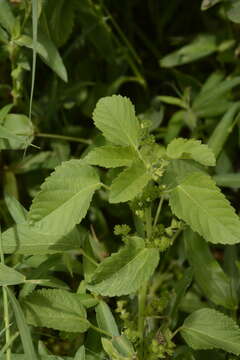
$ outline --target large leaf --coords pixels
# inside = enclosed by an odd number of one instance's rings
[[[44,62],[64,81],[67,82],[68,80],[67,72],[61,57],[55,45],[45,32],[39,30],[38,31],[38,39],[36,45],[36,51]],[[31,37],[27,35],[21,35],[15,42],[20,46],[24,46],[28,48],[33,49],[33,41]]]
[[[33,131],[33,126],[30,120],[27,116],[19,114],[7,114],[4,119],[0,126],[0,149],[24,149],[30,144],[33,139],[34,129]]]
[[[170,205],[173,212],[178,217],[186,222],[191,228],[202,236],[208,241],[213,243],[232,244],[240,242],[240,221],[234,210],[214,182],[208,175],[198,172],[188,176],[178,183],[178,184],[170,193]]]
[[[27,224],[18,224],[10,228],[2,233],[2,239],[3,253],[10,254],[14,253],[25,254],[47,254],[67,251],[68,250],[78,249],[81,245],[82,240],[85,235],[85,233],[80,234],[76,228],[69,233],[63,236],[56,235],[49,233],[44,233],[40,231],[35,227],[31,227]]]
[[[15,18],[11,9],[11,8],[10,4],[8,0],[1,0],[0,3],[0,25],[4,28],[11,34],[13,30],[15,23]]]
[[[215,157],[212,151],[207,145],[203,144],[201,144],[201,141],[193,139],[188,139],[178,138],[171,141],[171,142],[167,147],[167,156],[173,159],[185,158],[187,159],[189,158],[194,160],[198,162],[203,165],[209,166],[213,166],[216,164]]]
[[[133,162],[132,166],[121,172],[114,180],[111,185],[110,189],[109,202],[114,203],[125,202],[133,199],[136,195],[142,191],[142,190],[147,184],[151,178],[151,175],[142,161],[138,161],[134,163]]]
[[[130,146],[136,149],[138,147],[139,143],[140,127],[137,118],[136,118],[134,106],[128,98],[117,95],[112,95],[114,96],[101,98],[98,102],[94,111],[93,116],[94,122],[97,128],[101,130],[106,139],[115,144],[118,145]]]
[[[232,319],[221,313],[217,311],[212,309],[205,308],[196,311],[189,316],[188,317],[181,328],[181,334],[189,346],[190,346],[194,349],[212,349],[216,348],[221,349],[234,354],[239,355],[240,353],[240,329],[237,325]]]
[[[124,166],[130,166],[132,162],[136,159],[136,154],[132,149],[131,147],[115,146],[110,146],[106,146],[96,147],[96,148],[89,152],[85,158],[84,159],[88,164],[102,166],[100,167],[112,168]]]
[[[79,295],[63,290],[50,290],[42,289],[34,292],[23,300],[23,305],[25,314],[28,323],[35,326],[53,328],[59,330],[73,332],[85,332],[89,327],[89,323],[86,317],[86,311],[80,300]]]
[[[53,234],[63,235],[67,233],[78,223],[84,218],[89,207],[93,195],[96,189],[100,188],[100,182],[99,177],[95,169],[85,164],[80,160],[70,160],[57,167],[50,177],[48,177],[42,185],[41,190],[34,199],[30,209],[28,217],[30,224],[35,224],[41,232],[48,234],[52,233]]]
[[[141,285],[150,278],[158,264],[159,256],[157,249],[149,248],[144,248],[144,243],[143,239],[136,237],[130,239],[126,245],[116,253],[105,259],[98,267],[93,274],[92,278],[88,286],[89,289],[104,296],[118,296],[125,295],[136,292]]]
[[[229,277],[225,273],[219,264],[214,258],[209,249],[208,244],[195,233],[193,233],[190,229],[185,232],[184,237],[187,257],[194,271],[194,276],[197,283],[206,297],[217,305],[221,305],[229,309],[236,309],[237,303],[236,294],[233,293]]]

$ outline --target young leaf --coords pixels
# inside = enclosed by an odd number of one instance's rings
[[[63,236],[56,235],[49,233],[44,233],[40,231],[35,227],[31,227],[27,224],[18,224],[10,228],[2,233],[2,239],[3,253],[8,254],[16,253],[28,255],[33,254],[46,254],[62,252],[69,250],[78,249],[81,245],[81,240],[85,237],[85,233],[79,234],[79,232],[76,228],[67,234]]]
[[[24,275],[17,271],[12,268],[0,263],[0,286],[13,285],[24,283],[26,279]]]
[[[132,149],[131,147],[115,146],[100,146],[102,147],[97,147],[88,153],[87,155],[84,159],[84,161],[91,165],[97,165],[102,167],[111,168],[126,166],[130,166],[135,159],[136,161],[136,154]]]
[[[234,210],[228,201],[217,187],[212,179],[208,175],[198,172],[188,176],[184,180],[180,181],[176,187],[169,193],[170,199],[170,205],[173,212],[177,217],[185,221],[191,228],[202,236],[208,241],[213,243],[232,244],[240,242],[240,221]]]
[[[112,335],[113,336],[120,336],[119,331],[115,320],[109,307],[104,301],[100,301],[98,305],[97,305],[95,309],[96,313],[96,317],[99,328],[100,328],[106,331]]]
[[[236,355],[240,355],[240,329],[234,321],[229,317],[217,311],[212,309],[205,308],[196,311],[189,316],[188,317],[181,328],[181,334],[188,345],[197,350],[206,349],[221,349]]]
[[[93,274],[92,278],[88,286],[89,289],[104,296],[118,296],[125,295],[136,292],[143,282],[148,280],[153,273],[158,264],[159,258],[158,250],[151,248],[144,248],[144,243],[143,239],[136,237],[129,239],[128,243],[116,253],[105,259],[98,267]],[[132,277],[128,277],[130,273]]]
[[[100,186],[100,182],[98,174],[94,168],[85,164],[80,160],[70,160],[57,167],[50,177],[48,177],[42,185],[41,190],[33,200],[28,216],[30,224],[35,224],[39,231],[48,234],[65,235],[78,223],[85,217],[94,193]]]
[[[215,166],[216,162],[215,157],[212,151],[207,145],[203,144],[201,144],[201,141],[193,139],[188,139],[178,138],[171,141],[171,143],[167,146],[167,150],[166,152],[168,157],[172,159],[176,159],[183,158],[192,159],[198,162],[203,165],[210,166]]]
[[[194,271],[194,276],[197,283],[202,291],[206,297],[217,305],[223,306],[229,309],[236,309],[237,305],[236,293],[234,297],[234,295],[229,278],[225,273],[219,264],[214,258],[211,253],[209,249],[208,244],[195,233],[194,233],[189,229],[185,232],[184,237],[187,257]]]
[[[93,113],[93,119],[96,127],[101,130],[106,139],[113,143],[117,145],[130,146],[136,149],[139,144],[140,126],[136,117],[135,112],[134,106],[128,98],[118,95],[114,95],[110,97],[104,97],[99,100]]]
[[[147,184],[151,178],[151,175],[142,161],[137,161],[132,164],[132,166],[123,171],[116,177],[112,183],[110,188],[109,201],[110,203],[114,203],[125,202],[131,200],[138,195]]]
[[[79,299],[79,295],[63,290],[50,290],[42,289],[34,292],[24,299],[23,304],[26,317],[28,323],[35,326],[51,328],[64,331],[75,332],[85,332],[89,327],[89,323],[86,317],[86,311]]]

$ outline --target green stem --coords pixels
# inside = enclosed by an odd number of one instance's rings
[[[145,317],[145,310],[147,291],[147,282],[145,282],[140,289],[138,295],[138,331],[140,340],[139,343],[139,352],[140,360],[144,360],[144,337]]]
[[[146,229],[146,234],[148,239],[150,239],[152,234],[152,221],[151,206],[146,209],[145,210]]]
[[[19,332],[16,332],[11,338],[9,343],[6,343],[3,347],[0,352],[0,357],[7,351],[15,340],[19,335]]]
[[[155,227],[158,221],[159,216],[161,211],[163,202],[164,201],[164,197],[163,195],[160,199],[156,213],[154,220],[153,226]]]
[[[82,249],[79,250],[79,254],[81,254],[83,256],[93,264],[96,266],[98,266],[98,263],[91,257]]]
[[[78,143],[90,144],[88,145],[92,144],[92,141],[88,139],[79,138],[70,136],[60,135],[56,134],[42,133],[36,133],[35,136],[37,137],[48,138],[61,140],[65,141],[80,142]]]
[[[90,324],[90,328],[91,328],[97,332],[104,335],[109,337],[112,338],[113,336],[111,334],[104,330],[100,328],[99,328],[91,323]]]

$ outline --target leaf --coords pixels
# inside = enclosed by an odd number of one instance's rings
[[[89,207],[93,194],[100,186],[100,182],[98,174],[94,168],[85,164],[80,160],[75,159],[63,163],[55,169],[55,170],[45,181],[41,186],[41,190],[33,200],[28,216],[29,223],[35,225],[42,233],[49,234],[64,235],[71,231],[74,226],[82,220],[85,216]]]
[[[33,140],[34,132],[33,126],[31,122],[27,116],[19,114],[7,114],[4,120],[0,126],[0,149],[23,149],[27,147]]]
[[[71,332],[85,332],[89,327],[89,323],[86,317],[86,310],[79,300],[78,295],[64,290],[51,289],[51,290],[42,289],[34,292],[24,299],[23,303],[24,311],[26,315],[27,322],[33,326],[53,328],[53,329]]]
[[[205,308],[196,311],[189,316],[187,318],[181,328],[181,334],[188,345],[197,350],[204,349],[221,349],[228,352],[238,355],[240,354],[240,329],[234,321],[229,317],[217,311],[212,309]]]
[[[61,57],[56,47],[52,41],[47,35],[47,34],[42,31],[38,28],[38,39],[36,45],[36,50],[40,57],[63,81],[67,82],[68,80],[67,72]],[[16,40],[13,41],[20,46],[24,46],[28,48],[33,49],[33,41],[31,37],[27,35],[22,35]]]
[[[3,253],[8,254],[16,253],[28,255],[33,254],[48,254],[62,252],[69,250],[77,249],[81,246],[81,242],[84,237],[86,233],[80,234],[76,228],[67,234],[63,236],[56,235],[49,233],[43,233],[36,228],[31,227],[27,224],[18,224],[8,229],[2,233],[2,239]]]
[[[7,192],[4,192],[4,199],[8,209],[13,219],[17,224],[26,222],[27,216],[27,211],[19,202],[14,196],[10,196]]]
[[[235,0],[230,2],[226,5],[228,5],[227,16],[232,22],[240,24],[240,2],[239,0]]]
[[[0,113],[0,124],[3,124],[4,122],[5,117],[6,117],[11,110],[13,106],[13,104],[8,104],[1,108]]]
[[[212,179],[207,175],[199,172],[188,176],[177,185],[170,193],[170,205],[173,213],[179,218],[185,221],[191,228],[202,236],[208,241],[213,243],[232,244],[240,242],[240,221],[234,210],[228,201],[217,187]]]
[[[167,147],[167,156],[173,159],[186,158],[190,158],[198,162],[203,165],[210,166],[215,166],[216,164],[215,156],[214,155],[210,148],[209,149],[207,145],[201,143],[201,141],[193,139],[188,139],[178,138],[171,141],[171,142]]]
[[[12,34],[14,28],[15,22],[15,18],[12,11],[10,4],[8,0],[1,0],[0,3],[0,25],[5,29],[11,34]]]
[[[110,188],[109,201],[110,203],[114,203],[125,202],[131,200],[138,195],[151,179],[151,174],[146,168],[142,161],[137,161],[132,164],[132,166],[123,171],[116,177],[112,183]]]
[[[104,296],[118,296],[125,295],[136,292],[143,282],[148,280],[150,278],[158,264],[159,258],[158,250],[151,248],[144,248],[144,243],[143,239],[136,237],[129,239],[128,243],[116,253],[113,254],[109,257],[102,261],[93,274],[91,280],[88,285],[88,289]]]
[[[224,1],[222,0],[202,0],[201,9],[202,10],[206,10],[210,8],[218,3]]]
[[[20,284],[25,282],[26,280],[25,276],[23,275],[19,272],[12,268],[0,263],[0,286],[4,286]]]
[[[230,281],[229,277],[225,273],[219,264],[214,258],[210,251],[208,246],[206,242],[202,239],[195,233],[194,234],[189,228],[184,235],[185,245],[187,257],[194,271],[194,276],[197,283],[200,288],[207,299],[218,305],[224,306],[225,308],[234,310],[237,306],[237,302],[236,293],[234,294]]]
[[[112,95],[114,96],[101,98],[98,102],[95,109],[93,113],[93,119],[96,127],[101,130],[105,138],[116,145],[130,146],[136,149],[139,144],[140,128],[135,112],[134,106],[128,98],[117,95]]]
[[[111,168],[119,167],[124,166],[129,166],[132,164],[133,160],[136,160],[136,153],[130,148],[132,147],[114,146],[110,146],[106,146],[96,147],[96,148],[89,152],[85,158],[84,157],[84,161],[91,165],[97,165],[102,167]]]
[[[72,32],[74,22],[75,6],[75,2],[72,0],[67,1],[63,0],[59,0],[55,3],[50,1],[46,2],[44,10],[48,21],[48,26],[52,40],[58,46],[62,46],[68,39]]]
[[[216,38],[215,35],[207,34],[202,34],[193,40],[193,42],[163,57],[160,61],[160,67],[170,68],[175,66],[179,66],[202,58],[208,56],[213,53],[217,50]]]
[[[12,291],[8,288],[6,288],[13,310],[16,320],[20,335],[22,341],[22,345],[24,350],[25,356],[24,354],[24,359],[27,359],[38,360],[38,358],[35,352],[32,340],[31,334],[21,307],[19,303],[15,297]]]
[[[236,123],[235,117],[237,112],[239,112],[240,106],[240,102],[238,102],[233,104],[225,114],[218,124],[215,128],[209,139],[208,144],[208,145],[213,151],[217,159],[225,143],[232,131],[234,126]]]
[[[96,317],[99,328],[100,328],[106,331],[113,336],[120,336],[119,331],[115,320],[109,307],[105,302],[101,300],[95,309],[96,313]]]
[[[132,345],[128,339],[123,335],[121,336],[117,336],[110,340],[106,339],[107,338],[102,338],[102,345],[105,351],[110,357],[111,359],[124,360],[133,359],[137,356]]]
[[[85,348],[83,344],[78,350],[75,355],[74,360],[84,360],[86,359],[85,352]]]
[[[226,187],[235,188],[235,189],[240,188],[240,174],[238,173],[229,173],[227,174],[223,174],[215,175],[213,178],[218,186]]]

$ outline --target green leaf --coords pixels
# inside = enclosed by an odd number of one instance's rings
[[[0,3],[0,25],[4,28],[11,34],[12,34],[14,28],[15,22],[15,18],[12,11],[10,4],[11,3],[7,0],[1,0]]]
[[[216,162],[215,157],[211,149],[206,145],[201,143],[201,141],[193,139],[188,139],[178,138],[171,141],[171,143],[167,146],[167,150],[166,152],[168,157],[174,159],[185,158],[189,159],[189,158],[194,160],[198,162],[203,165],[210,166],[215,166]]]
[[[95,109],[93,113],[93,117],[95,125],[99,130],[101,130],[106,139],[113,143],[117,145],[130,146],[136,149],[139,144],[140,128],[135,112],[134,106],[128,98],[117,95],[112,95],[114,96],[101,98],[98,102]]]
[[[208,175],[198,172],[188,176],[178,183],[178,184],[170,193],[170,205],[173,212],[177,217],[185,221],[191,228],[202,236],[208,241],[213,243],[232,244],[240,242],[240,221],[234,210],[228,201],[217,187],[212,179]]]
[[[78,350],[75,355],[74,360],[84,360],[86,359],[85,352],[85,348],[83,344]]]
[[[38,360],[38,358],[35,352],[32,340],[31,334],[21,307],[19,303],[15,297],[12,291],[8,288],[6,288],[13,310],[16,320],[20,335],[22,341],[22,345],[24,350],[25,356],[24,354],[24,359],[30,360],[30,359],[34,360]]]
[[[72,32],[74,21],[75,6],[75,2],[71,0],[67,1],[63,0],[59,0],[56,2],[52,2],[50,1],[46,2],[44,9],[46,16],[51,37],[54,43],[58,46],[62,46],[68,39]]]
[[[229,277],[225,273],[219,264],[214,258],[210,251],[208,246],[206,242],[202,239],[195,233],[194,234],[189,228],[185,233],[184,238],[187,257],[194,271],[194,276],[196,281],[206,298],[210,300],[217,305],[221,305],[228,309],[236,309],[237,305],[237,301],[236,294],[233,293]]]
[[[8,229],[2,233],[2,239],[3,253],[8,254],[15,253],[28,255],[33,254],[48,254],[62,252],[69,250],[77,249],[81,246],[81,242],[86,233],[80,234],[76,228],[67,234],[63,236],[56,235],[49,233],[44,233],[40,231],[36,228],[31,227],[27,224],[18,224]]]
[[[63,81],[67,82],[68,80],[67,72],[61,57],[56,47],[52,41],[47,35],[47,34],[38,29],[38,39],[36,45],[36,50],[40,57]],[[33,41],[31,37],[27,35],[22,35],[16,40],[14,40],[16,44],[20,46],[24,46],[28,48],[33,49]]]
[[[132,149],[131,147],[115,146],[110,146],[106,146],[96,147],[96,148],[89,152],[85,158],[84,157],[84,161],[91,165],[97,165],[102,167],[111,168],[119,167],[124,166],[130,166],[135,159],[136,161],[136,154]]]
[[[186,45],[170,54],[167,55],[160,60],[160,67],[170,68],[175,66],[179,66],[184,64],[192,62],[207,56],[213,53],[217,50],[216,38],[215,35],[206,34],[202,34],[195,38],[193,42],[187,45]]]
[[[4,122],[5,117],[6,117],[11,110],[13,106],[13,104],[7,104],[9,105],[5,105],[2,109],[1,107],[0,114],[0,124],[2,125]]]
[[[34,132],[33,126],[31,122],[27,116],[19,114],[7,114],[4,120],[0,126],[0,149],[23,149],[27,147],[33,140]]]
[[[23,304],[26,317],[28,323],[34,326],[51,328],[64,331],[73,332],[85,332],[89,327],[89,323],[86,317],[86,311],[79,299],[79,295],[63,290],[50,289],[52,290],[41,289],[34,292],[23,300]]]
[[[111,359],[124,360],[133,359],[137,356],[132,345],[128,339],[123,335],[121,336],[117,336],[110,340],[104,338],[100,339],[102,340],[102,345],[105,351],[110,357]]]
[[[99,328],[103,329],[104,330],[113,336],[120,336],[119,331],[115,320],[109,307],[104,301],[100,301],[98,305],[97,305],[95,309],[96,313],[96,317]]]
[[[149,248],[144,248],[144,243],[143,239],[136,237],[129,239],[128,243],[116,253],[113,254],[109,257],[102,261],[93,274],[88,286],[91,291],[98,293],[104,296],[117,296],[126,295],[137,291],[144,281],[146,281],[150,278],[158,264],[159,256],[157,249]]]
[[[181,334],[188,345],[197,350],[204,349],[221,349],[228,352],[238,355],[240,354],[240,329],[237,325],[232,319],[221,313],[217,311],[212,309],[205,308],[196,311],[189,316],[188,317],[181,328]]]
[[[223,174],[215,175],[213,178],[218,186],[226,187],[235,188],[235,189],[240,188],[240,174],[238,173],[229,173],[227,174]]]
[[[0,263],[0,286],[10,285],[14,285],[24,283],[26,280],[25,276],[20,273],[12,268]]]
[[[128,168],[123,171],[116,177],[112,183],[110,188],[109,201],[110,203],[114,203],[125,202],[131,200],[139,194],[151,179],[151,175],[142,161],[138,161],[133,163],[131,167]]]
[[[240,1],[238,0],[233,0],[235,1],[228,2],[227,5],[228,5],[227,16],[232,22],[240,24]]]
[[[55,170],[45,181],[42,185],[40,191],[33,200],[28,216],[28,221],[42,232],[48,234],[65,235],[78,223],[85,217],[94,193],[100,186],[100,182],[98,174],[94,168],[85,164],[80,160],[75,160],[75,159],[63,163],[55,169]]]
[[[21,205],[17,199],[13,196],[8,195],[8,193],[4,192],[4,199],[8,209],[12,217],[17,224],[26,222],[27,218],[27,210]]]
[[[224,0],[202,0],[201,6],[201,10],[206,10],[210,8],[216,4],[223,1]]]

